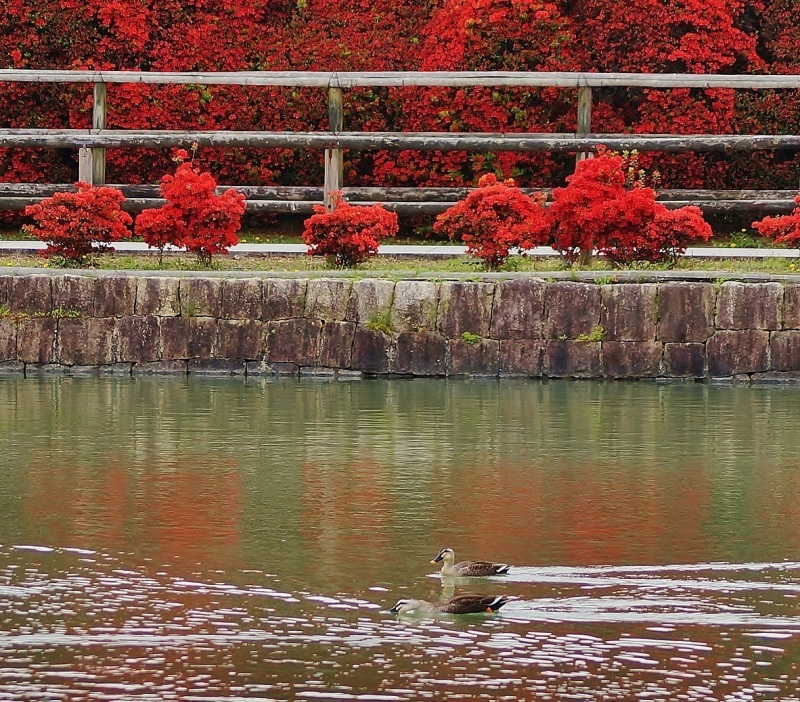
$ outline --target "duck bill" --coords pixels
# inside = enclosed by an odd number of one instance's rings
[[[431,564],[436,564],[440,562],[441,562],[442,559],[438,557],[430,561]]]
[[[390,613],[396,614],[399,613],[399,609],[396,605],[391,608],[387,611]]]

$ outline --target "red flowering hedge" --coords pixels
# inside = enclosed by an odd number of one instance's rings
[[[131,234],[129,227],[132,222],[131,216],[119,208],[125,198],[119,190],[108,187],[95,187],[79,181],[77,193],[63,192],[57,193],[39,203],[25,208],[25,214],[35,220],[35,225],[24,225],[23,230],[48,244],[42,254],[49,257],[59,257],[74,263],[81,263],[89,254],[107,250],[106,243],[128,239]]]
[[[778,217],[767,217],[757,222],[753,222],[752,226],[763,236],[774,238],[775,242],[779,244],[786,244],[791,248],[800,248],[800,194],[795,199],[797,206],[791,214]]]
[[[308,255],[323,255],[332,257],[339,267],[353,267],[377,254],[380,241],[386,237],[395,236],[398,230],[398,221],[396,213],[390,212],[379,206],[353,206],[340,198],[333,210],[329,212],[321,205],[315,206],[315,213],[304,222],[303,240],[309,246]]]
[[[434,230],[466,244],[467,252],[481,259],[488,270],[497,270],[505,263],[513,248],[526,249],[550,243],[550,234],[552,223],[548,210],[544,206],[544,196],[529,197],[514,185],[513,179],[500,183],[494,174],[487,174],[480,179],[478,189],[473,191],[464,199],[437,217],[434,226]]]

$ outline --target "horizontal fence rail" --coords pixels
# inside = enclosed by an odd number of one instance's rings
[[[743,75],[536,72],[181,72],[92,71],[0,69],[0,83],[93,84],[92,129],[0,129],[0,148],[78,148],[79,179],[96,184],[105,184],[105,154],[107,148],[159,148],[183,146],[315,149],[324,150],[325,177],[323,187],[236,187],[246,195],[249,211],[308,212],[320,202],[331,208],[335,191],[341,191],[351,203],[380,203],[399,213],[438,213],[468,194],[469,188],[350,188],[343,186],[343,150],[388,150],[576,153],[579,161],[601,145],[616,150],[725,153],[762,150],[800,150],[800,135],[744,135],[600,134],[591,132],[592,88],[708,89],[723,88],[746,90],[800,89],[800,75]],[[345,131],[343,121],[343,90],[361,87],[408,87],[577,88],[577,129],[574,134],[538,133],[366,132]],[[177,85],[215,85],[327,88],[329,131],[300,132],[270,131],[128,130],[107,128],[108,84]],[[660,191],[657,198],[672,208],[694,203],[709,212],[733,212],[749,210],[783,212],[792,210],[795,191],[674,191]],[[63,188],[69,190],[71,185],[0,184],[0,209],[21,209]],[[122,186],[129,210],[136,211],[161,204],[157,186]]]

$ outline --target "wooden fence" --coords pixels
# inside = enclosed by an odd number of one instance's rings
[[[729,152],[763,150],[800,150],[800,135],[725,135],[599,134],[591,132],[592,88],[675,88],[800,89],[800,75],[761,75],[490,72],[232,72],[159,73],[155,72],[30,70],[0,69],[0,82],[59,83],[92,83],[94,100],[91,129],[0,129],[0,147],[49,148],[78,148],[79,180],[104,185],[107,148],[148,148],[198,146],[320,149],[324,151],[324,182],[322,187],[236,187],[247,195],[249,211],[309,212],[316,203],[332,204],[331,193],[342,190],[350,202],[378,202],[401,213],[439,213],[470,192],[468,188],[410,188],[346,187],[343,183],[343,150],[416,150],[493,152],[497,151],[575,153],[579,159],[601,144],[617,150],[676,152]],[[343,115],[344,90],[352,87],[389,87],[556,87],[577,89],[577,131],[573,134],[533,133],[344,132]],[[107,85],[117,83],[311,87],[328,90],[329,131],[307,132],[159,130],[116,130],[107,128]],[[756,191],[662,190],[658,196],[671,208],[695,203],[707,211],[745,211],[785,212],[792,209],[796,190]],[[57,191],[72,189],[72,185],[0,184],[0,209],[20,209]],[[131,210],[160,205],[157,186],[122,186]]]

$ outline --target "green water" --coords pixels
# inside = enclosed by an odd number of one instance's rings
[[[797,435],[800,389],[621,383],[407,380],[374,381],[46,378],[0,377],[0,700],[477,699],[718,699],[741,693],[756,699],[783,699],[797,687],[800,668],[800,452]],[[399,619],[385,611],[401,596],[438,600],[463,593],[506,594],[517,598],[495,615]],[[510,575],[486,579],[441,580],[429,561],[446,544],[459,556],[512,563]]]

